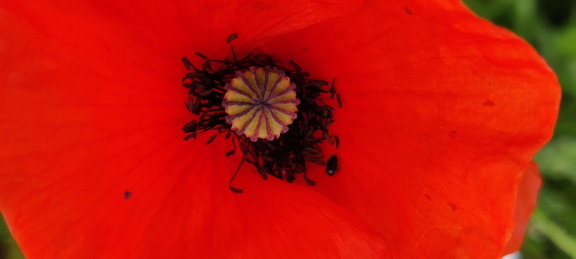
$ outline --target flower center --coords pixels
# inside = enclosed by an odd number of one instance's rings
[[[230,45],[233,59],[215,60],[196,52],[205,61],[200,68],[196,67],[184,56],[182,60],[188,72],[183,79],[183,84],[189,91],[189,100],[186,104],[187,109],[196,116],[181,129],[187,134],[183,140],[195,139],[198,134],[211,131],[215,132],[205,144],[209,144],[224,132],[226,139],[232,141],[233,149],[225,153],[226,156],[234,155],[238,147],[243,154],[241,162],[230,182],[230,189],[235,192],[243,191],[232,186],[232,182],[244,162],[253,165],[265,180],[270,175],[292,183],[298,174],[302,174],[305,181],[310,185],[316,184],[307,177],[307,162],[327,165],[327,174],[332,175],[337,171],[337,161],[334,157],[327,163],[324,158],[320,144],[325,141],[339,148],[339,137],[330,134],[328,128],[334,122],[332,108],[328,103],[334,102],[341,108],[341,100],[334,87],[334,79],[328,90],[328,81],[311,79],[309,73],[303,72],[301,66],[289,60],[290,68],[281,65],[282,62],[263,54],[251,54],[241,59],[237,59],[234,49],[230,43],[238,35],[233,35],[227,40]]]
[[[290,83],[290,79],[280,70],[275,70],[268,68],[259,68],[251,67],[250,70],[243,72],[237,72],[237,77],[224,87],[227,89],[222,105],[227,113],[226,122],[232,125],[231,129],[235,131],[239,135],[243,134],[255,143],[259,139],[273,140],[289,130],[288,125],[292,124],[293,120],[297,117],[297,105],[301,102],[296,97],[296,84]]]

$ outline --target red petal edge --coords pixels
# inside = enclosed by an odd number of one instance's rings
[[[513,253],[519,250],[522,243],[528,222],[536,206],[538,195],[538,191],[541,187],[542,181],[539,173],[538,166],[535,162],[531,162],[521,176],[517,193],[515,213],[514,215],[515,223],[514,229],[504,251],[503,255]]]
[[[550,139],[559,108],[560,87],[554,73],[528,44],[511,33],[476,17],[458,1],[397,1],[393,2],[369,1],[358,11],[348,16],[322,23],[278,38],[262,46],[266,52],[283,49],[278,59],[295,59],[315,77],[327,79],[336,78],[336,88],[342,95],[343,109],[335,109],[335,122],[330,132],[340,137],[341,149],[328,151],[340,157],[341,170],[333,179],[325,175],[322,168],[317,168],[309,175],[318,183],[313,189],[361,216],[382,234],[397,258],[497,258],[502,255],[515,225],[514,212],[519,179],[535,152]]]

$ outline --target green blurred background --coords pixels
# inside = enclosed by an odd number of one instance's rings
[[[522,250],[523,257],[527,259],[543,259],[548,258],[561,259],[576,258],[576,171],[576,0],[463,0],[466,4],[480,16],[515,32],[532,44],[547,61],[557,74],[563,89],[562,102],[560,116],[553,139],[537,156],[544,179],[544,185],[540,195],[538,207],[531,221]],[[0,259],[14,259],[23,257],[0,217]]]

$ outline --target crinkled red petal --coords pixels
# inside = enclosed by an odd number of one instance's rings
[[[520,180],[517,193],[516,200],[515,215],[514,213],[515,225],[504,251],[503,255],[513,253],[519,250],[522,243],[529,219],[536,206],[538,190],[541,186],[541,180],[537,164],[532,161],[527,167],[523,173]]]
[[[347,257],[465,257],[488,258],[500,255],[511,234],[518,179],[535,151],[549,138],[558,105],[558,86],[553,74],[526,44],[504,31],[475,18],[456,1],[371,2],[349,17],[329,20],[301,32],[287,34],[269,46],[264,44],[268,39],[353,10],[357,2],[296,2],[204,3],[126,2],[78,4],[39,3],[27,6],[8,1],[0,13],[2,38],[9,39],[1,51],[3,59],[1,101],[0,158],[10,162],[0,164],[0,207],[24,251],[29,258],[72,257],[180,257],[194,255],[216,257],[264,257],[269,255]],[[243,36],[234,43],[245,53],[257,44],[280,57],[294,59],[317,77],[336,77],[345,107],[337,112],[333,131],[341,136],[341,171],[329,182],[318,167],[309,172],[319,185],[313,190],[275,181],[261,182],[251,168],[245,167],[235,185],[247,190],[241,196],[224,190],[239,158],[231,159],[222,156],[232,146],[220,140],[206,147],[201,140],[186,144],[179,129],[190,118],[182,104],[186,92],[178,87],[183,70],[177,60],[198,50],[209,56],[221,56],[227,48],[223,41],[232,32]]]
[[[225,158],[224,153],[233,148],[231,143],[219,140],[206,147],[204,139],[185,143],[180,129],[191,117],[183,105],[187,95],[179,79],[186,73],[179,60],[182,55],[207,47],[208,53],[225,47],[226,33],[237,32],[248,41],[303,27],[339,12],[309,1],[244,3],[229,1],[220,4],[210,1],[177,8],[166,2],[104,4],[98,1],[88,5],[83,3],[21,3],[4,1],[1,12],[2,56],[0,107],[0,161],[0,208],[24,253],[29,258],[270,258],[279,257],[294,258],[376,256],[387,253],[379,235],[357,217],[313,191],[273,180],[265,182],[247,166],[235,184],[247,191],[240,196],[228,190],[228,182],[241,158]],[[223,28],[211,18],[219,18],[229,27]],[[235,23],[239,18],[259,26]],[[268,30],[281,25],[279,30]]]
[[[496,258],[502,255],[515,226],[526,223],[526,217],[515,219],[514,215],[520,179],[536,151],[550,138],[558,109],[560,88],[553,72],[527,43],[510,33],[476,17],[457,1],[371,1],[354,14],[319,24],[294,33],[283,35],[263,47],[267,52],[282,49],[279,59],[294,59],[316,77],[328,79],[336,78],[336,88],[341,93],[343,108],[335,111],[335,122],[331,131],[340,137],[340,150],[327,152],[338,154],[341,170],[331,179],[319,167],[308,176],[318,183],[313,189],[361,216],[381,233],[397,258]],[[534,203],[533,199],[523,200],[525,196],[518,196],[521,202]],[[537,189],[531,188],[530,195],[535,195]]]

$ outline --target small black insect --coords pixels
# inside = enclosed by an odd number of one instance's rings
[[[131,198],[132,194],[130,191],[125,191],[124,194],[124,198],[127,199]]]
[[[338,159],[336,155],[332,155],[327,162],[326,168],[326,172],[329,176],[333,176],[336,172],[338,168]]]
[[[405,7],[404,8],[405,12],[409,15],[412,15],[413,13],[411,10]]]

